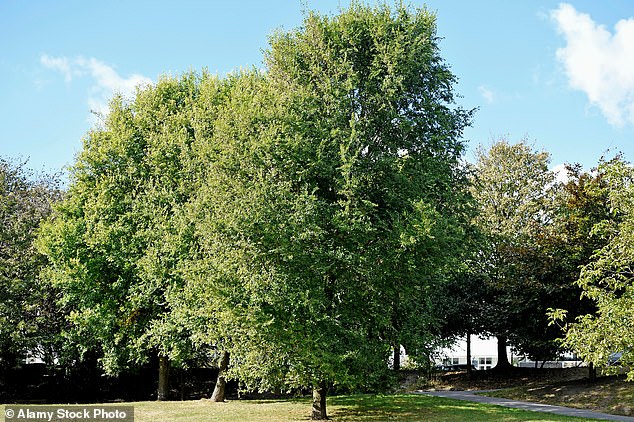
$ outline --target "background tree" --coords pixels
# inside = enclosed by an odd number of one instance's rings
[[[580,165],[567,165],[567,179],[557,198],[557,216],[555,229],[560,235],[560,244],[556,249],[561,252],[556,259],[562,263],[559,270],[563,272],[566,279],[577,281],[579,277],[580,267],[588,264],[594,252],[605,246],[609,239],[609,231],[593,230],[598,223],[604,225],[615,219],[619,215],[612,212],[610,208],[608,179],[606,177],[606,169],[622,161],[622,157],[618,156],[607,161],[602,160],[598,167],[589,171],[583,171]]]
[[[233,363],[230,373],[250,386],[270,389],[277,387],[312,387],[314,392],[313,418],[326,418],[325,397],[329,385],[365,387],[385,373],[388,353],[401,344],[414,349],[429,340],[434,319],[429,305],[435,284],[442,282],[449,267],[460,259],[469,206],[460,136],[472,113],[453,107],[453,76],[438,54],[434,16],[426,11],[382,6],[373,8],[355,3],[336,17],[308,14],[301,29],[273,35],[266,57],[267,74],[247,73],[236,79],[228,106],[220,112],[214,132],[218,152],[193,208],[200,242],[200,259],[188,265],[197,275],[186,289],[202,298],[215,297],[208,314],[216,327],[229,327],[224,338]]]
[[[536,362],[554,359],[564,350],[558,340],[562,335],[561,327],[550,323],[547,316],[550,308],[561,307],[570,310],[570,318],[594,312],[594,307],[588,299],[581,296],[581,290],[577,283],[581,267],[588,264],[595,251],[605,245],[607,241],[606,235],[592,229],[597,223],[606,224],[611,218],[604,172],[596,169],[590,172],[583,172],[579,165],[566,165],[566,180],[556,192],[550,213],[550,222],[542,225],[532,238],[533,247],[524,249],[517,256],[516,260],[527,280],[516,293],[518,299],[524,302],[526,306],[523,321],[509,335],[509,339],[516,349]],[[619,161],[618,157],[613,161]]]
[[[487,305],[483,310],[486,330],[498,338],[498,370],[510,367],[506,351],[508,339],[513,336],[517,339],[527,337],[520,332],[529,320],[541,317],[545,322],[545,308],[542,313],[534,304],[539,303],[544,284],[540,278],[543,272],[539,267],[544,265],[544,252],[537,240],[548,231],[553,219],[555,193],[558,187],[553,173],[548,170],[549,153],[535,151],[523,141],[514,145],[503,140],[495,143],[487,150],[480,148],[477,152],[472,192],[479,206],[480,214],[475,220],[486,240],[482,245],[481,268],[487,279]],[[521,346],[521,342],[517,340],[515,346]]]
[[[25,163],[0,157],[0,369],[11,368],[25,359],[28,351],[32,357],[39,358],[51,366],[59,353],[59,331],[63,322],[56,305],[57,292],[39,278],[39,274],[45,263],[45,258],[37,252],[34,242],[40,223],[50,215],[52,204],[59,200],[62,195],[57,177],[44,174],[38,175],[27,169]]]
[[[605,236],[592,230],[595,224],[609,220],[610,216],[606,184],[603,172],[596,170],[584,173],[579,165],[566,165],[567,180],[557,192],[554,204],[553,224],[547,226],[534,241],[540,254],[529,261],[536,276],[536,282],[527,299],[533,305],[534,315],[514,332],[512,339],[519,349],[537,362],[555,358],[562,350],[562,345],[558,340],[563,334],[560,327],[551,323],[545,318],[550,308],[561,307],[569,310],[571,318],[595,311],[591,301],[581,297],[581,290],[577,283],[581,267],[588,264],[595,251],[605,245],[607,241]]]
[[[467,372],[471,373],[472,369],[471,348],[471,339],[472,335],[486,332],[486,317],[482,312],[487,306],[486,276],[478,268],[478,262],[474,260],[466,260],[463,266],[458,267],[458,271],[442,287],[435,295],[436,313],[442,316],[442,322],[440,326],[440,337],[446,341],[454,343],[460,338],[466,338]],[[475,233],[472,241],[479,237]]]
[[[634,341],[634,312],[634,284],[632,280],[631,264],[634,257],[632,224],[634,212],[633,204],[634,192],[632,185],[634,173],[630,164],[617,157],[611,161],[600,163],[595,180],[603,183],[597,185],[606,188],[590,190],[596,195],[607,193],[609,217],[595,223],[590,233],[597,239],[593,246],[597,246],[604,242],[603,246],[595,250],[590,262],[583,267],[578,283],[583,292],[583,296],[589,299],[596,307],[596,311],[579,316],[572,322],[564,326],[566,331],[564,345],[572,349],[585,360],[597,366],[607,366],[611,355],[617,352],[623,353],[619,362],[627,367],[634,362],[634,352],[632,348]],[[568,312],[559,308],[551,312],[551,319],[562,320]],[[606,208],[598,207],[596,203],[589,203],[594,214],[600,216]],[[628,370],[628,380],[634,379],[634,371]]]

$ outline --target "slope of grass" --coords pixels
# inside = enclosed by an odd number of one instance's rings
[[[390,420],[407,421],[455,421],[459,422],[496,421],[579,421],[580,419],[541,413],[528,412],[519,410],[428,396],[402,394],[398,395],[360,395],[331,397],[328,401],[328,411],[332,421],[386,421]],[[124,404],[135,406],[135,422],[174,421],[178,422],[237,421],[257,422],[264,421],[309,421],[310,399],[296,399],[294,400],[267,400],[231,401],[224,403],[213,403],[206,400],[178,402],[141,402]]]
[[[588,409],[611,414],[634,416],[634,382],[626,382],[623,376],[619,377],[612,376],[600,378],[592,384],[585,379],[548,384],[522,385],[485,394],[489,396],[505,398],[564,406],[583,409]]]
[[[408,391],[420,389],[443,390],[455,389],[462,390],[501,390],[483,394],[489,396],[578,408],[619,415],[634,416],[634,382],[626,383],[624,375],[616,376],[601,376],[595,384],[588,381],[588,367],[551,369],[517,368],[505,372],[487,371],[476,371],[470,376],[465,372],[440,373],[429,379],[413,372],[406,374],[405,387]]]

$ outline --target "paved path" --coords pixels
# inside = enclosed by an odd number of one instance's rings
[[[576,409],[559,406],[519,401],[508,399],[483,396],[474,394],[478,391],[419,391],[414,394],[422,394],[468,401],[491,404],[507,407],[516,408],[525,410],[550,413],[555,414],[585,418],[619,421],[627,421],[634,422],[634,417],[614,415],[580,409]]]

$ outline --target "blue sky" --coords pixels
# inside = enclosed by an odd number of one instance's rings
[[[0,0],[0,156],[29,158],[29,166],[37,170],[56,171],[72,163],[83,136],[95,121],[89,110],[104,111],[112,91],[133,92],[135,84],[155,81],[162,75],[206,68],[220,75],[240,67],[260,66],[268,35],[277,29],[291,29],[301,24],[303,8],[335,14],[344,0],[268,1],[217,2],[213,1],[88,1]],[[512,141],[527,138],[535,147],[551,152],[553,166],[566,162],[578,162],[590,169],[607,149],[624,152],[626,158],[634,161],[634,3],[627,0],[612,0],[608,3],[585,0],[562,2],[539,0],[492,1],[429,0],[409,2],[436,11],[441,53],[460,80],[456,88],[459,103],[466,108],[478,107],[472,127],[464,134],[471,148],[466,159],[472,159],[474,147],[504,137]]]

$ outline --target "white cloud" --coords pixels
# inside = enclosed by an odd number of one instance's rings
[[[58,57],[60,58],[51,57],[45,54],[43,54],[40,59],[41,63],[46,67],[61,72],[64,76],[67,83],[72,80],[72,74],[70,65],[69,60],[65,57]]]
[[[485,101],[490,104],[494,102],[495,98],[494,92],[483,85],[478,86],[478,91]]]
[[[58,71],[64,75],[65,82],[69,83],[74,79],[80,77],[90,77],[92,81],[89,97],[87,102],[91,110],[99,113],[108,114],[108,101],[115,94],[120,94],[127,97],[134,95],[136,87],[154,83],[151,79],[139,74],[133,74],[125,78],[121,77],[114,68],[94,58],[88,58],[79,57],[72,59],[65,57],[53,57],[43,54],[40,58],[40,62],[47,68]]]
[[[590,103],[598,107],[611,125],[621,126],[627,123],[634,124],[634,18],[620,20],[616,25],[613,34],[603,26],[594,22],[590,15],[578,12],[571,4],[563,3],[556,9],[551,11],[551,18],[555,21],[558,31],[566,38],[566,46],[557,50],[556,54],[566,73],[571,87],[584,92],[587,96]]]
[[[555,174],[555,180],[557,183],[561,183],[563,184],[567,183],[570,179],[570,175],[566,168],[566,164],[559,164],[555,166],[550,170]]]

